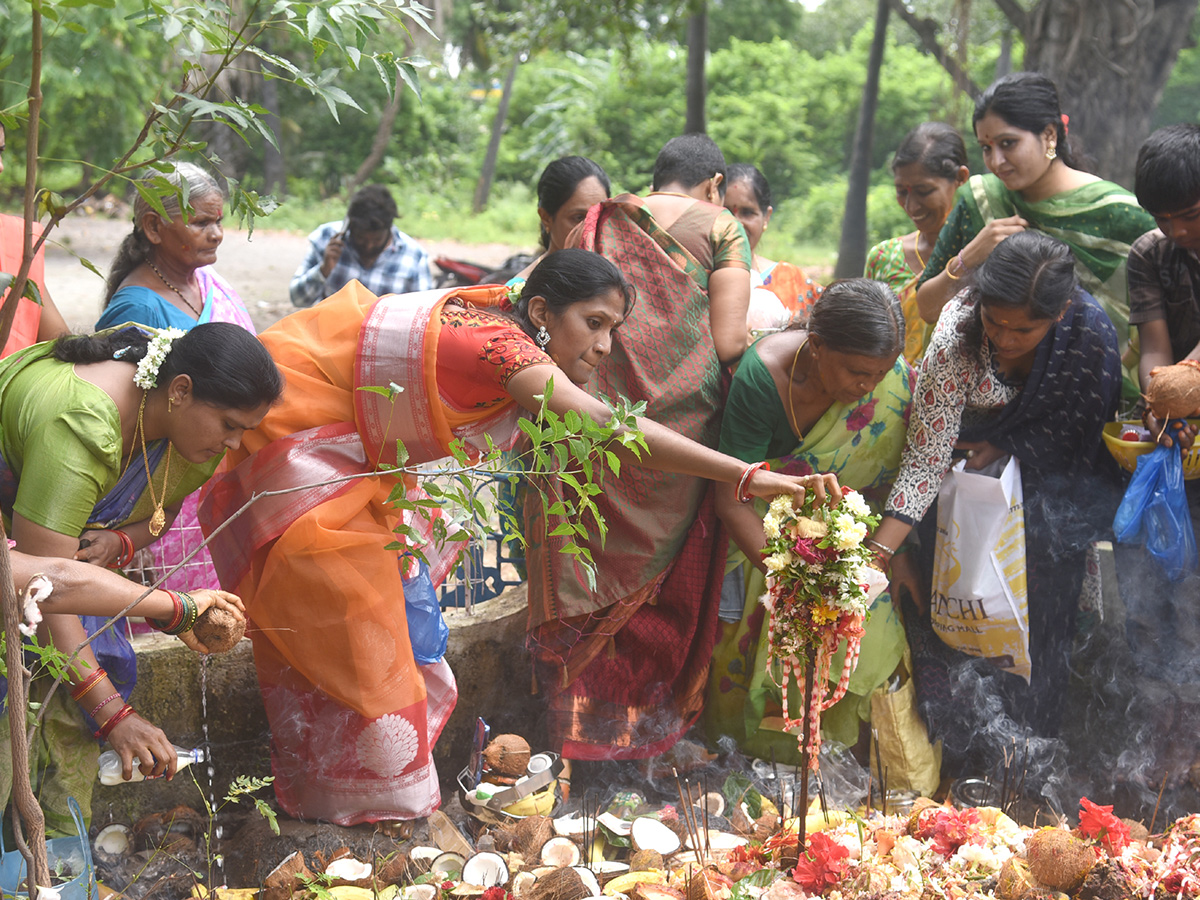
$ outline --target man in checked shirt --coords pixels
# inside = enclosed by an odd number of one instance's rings
[[[428,254],[410,237],[393,225],[397,207],[389,191],[381,185],[369,185],[360,189],[351,200],[346,218],[341,221],[325,223],[309,235],[309,252],[290,282],[290,297],[295,306],[308,307],[334,293],[355,278],[377,295],[428,290],[432,287]]]

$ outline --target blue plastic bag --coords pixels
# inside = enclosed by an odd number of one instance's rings
[[[1160,445],[1153,451],[1138,458],[1137,467],[1116,514],[1114,528],[1116,539],[1122,543],[1137,543],[1144,540],[1147,550],[1159,562],[1170,581],[1178,581],[1197,566],[1197,546],[1185,492],[1180,446],[1168,447]]]
[[[427,566],[422,562],[417,573],[410,578],[403,579],[407,621],[411,646],[416,662],[421,665],[430,665],[442,660],[448,645],[449,629],[443,617],[435,590]]]

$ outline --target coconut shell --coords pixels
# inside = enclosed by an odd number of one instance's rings
[[[409,862],[407,854],[401,851],[397,851],[388,855],[377,855],[374,864],[376,885],[380,887],[391,884],[401,884],[408,881],[407,875],[409,871]]]
[[[1005,862],[998,876],[996,895],[1001,900],[1032,900],[1049,897],[1049,891],[1038,883],[1030,871],[1028,863],[1013,856]]]
[[[1147,827],[1141,822],[1137,820],[1128,818],[1121,819],[1130,828],[1130,841],[1144,843],[1149,841],[1150,834]]]
[[[637,850],[630,856],[629,863],[631,871],[640,871],[661,870],[665,868],[662,855],[658,852],[654,850],[647,849],[645,850]]]
[[[1031,872],[1038,882],[1051,888],[1072,894],[1080,887],[1097,858],[1091,846],[1064,829],[1058,828],[1044,828],[1026,838],[1026,857]]]
[[[525,774],[531,755],[531,749],[527,741],[519,735],[505,734],[499,735],[488,744],[483,752],[484,762],[489,768],[509,777],[519,777]]]
[[[1156,367],[1150,371],[1151,379],[1145,396],[1147,404],[1156,417],[1163,420],[1173,418],[1188,418],[1200,413],[1200,364],[1193,360],[1186,360],[1174,365]]]
[[[578,873],[569,867],[562,867],[541,875],[528,891],[529,900],[584,900],[592,894]]]
[[[232,649],[245,635],[246,623],[224,608],[213,606],[200,615],[192,629],[194,636],[207,647],[210,653],[225,653]]]
[[[285,858],[263,881],[262,900],[289,900],[297,889],[301,888],[300,879],[311,879],[313,874],[307,866],[303,854],[298,851]]]
[[[544,844],[555,835],[552,821],[549,817],[540,815],[532,815],[517,821],[512,828],[514,835],[513,843],[511,848],[521,853],[526,859],[534,859],[538,857]]]

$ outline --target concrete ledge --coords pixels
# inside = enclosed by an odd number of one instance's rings
[[[255,672],[251,642],[245,639],[229,653],[203,660],[174,638],[156,634],[135,638],[139,680],[130,702],[150,721],[159,726],[176,745],[194,747],[204,741],[207,722],[213,772],[212,795],[219,800],[237,775],[270,776],[270,734]],[[459,702],[433,752],[445,798],[456,788],[456,775],[467,764],[475,719],[481,715],[492,727],[493,734],[511,730],[525,735],[536,748],[543,745],[536,727],[541,706],[529,695],[532,680],[529,656],[525,649],[526,589],[522,584],[471,610],[455,609],[446,612],[450,633],[447,657],[458,683]],[[110,822],[134,823],[146,814],[181,805],[203,810],[203,797],[210,793],[208,772],[201,766],[180,773],[171,784],[164,781],[96,787],[92,806],[93,822],[101,826]],[[203,714],[202,695],[207,697],[207,718]]]

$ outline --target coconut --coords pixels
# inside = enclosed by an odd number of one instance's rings
[[[192,631],[197,640],[204,644],[210,653],[223,653],[229,651],[244,637],[246,625],[244,618],[239,618],[229,611],[219,606],[212,606],[199,616],[194,625]]]
[[[444,852],[437,847],[423,846],[418,846],[410,849],[408,853],[408,860],[407,873],[412,880],[428,872],[433,861]]]
[[[375,883],[380,884],[395,884],[408,880],[407,876],[409,869],[409,860],[405,853],[397,851],[386,855],[380,854],[375,857]]]
[[[730,817],[730,821],[732,829],[735,833],[747,835],[752,835],[754,831],[755,823],[750,817],[746,809],[744,804],[738,804],[733,810]]]
[[[527,741],[518,735],[504,734],[498,736],[489,743],[483,752],[484,763],[491,769],[511,777],[519,777],[525,774],[531,755],[531,750]]]
[[[1143,823],[1137,820],[1124,817],[1121,821],[1125,823],[1130,829],[1130,838],[1132,842],[1139,843],[1147,843],[1150,837],[1148,829]]]
[[[725,813],[726,803],[724,796],[720,792],[710,791],[701,797],[698,804],[701,808],[707,811],[710,817],[717,816],[721,816]]]
[[[529,900],[584,900],[592,895],[591,890],[584,883],[577,870],[569,866],[555,869],[539,876],[528,892]]]
[[[301,852],[297,851],[289,855],[266,876],[263,883],[262,900],[289,900],[300,885],[301,879],[311,879],[313,874],[309,869]]]
[[[653,870],[661,870],[665,868],[662,854],[655,850],[645,849],[635,851],[630,857],[629,864],[632,872],[641,872]]]
[[[522,871],[516,873],[512,878],[510,882],[509,889],[515,898],[528,894],[539,878],[531,871]]]
[[[1051,888],[1072,894],[1079,888],[1097,858],[1092,846],[1061,828],[1043,828],[1026,838],[1026,857],[1031,873],[1041,883]]]
[[[698,836],[699,846],[694,846],[690,837],[687,842],[687,846],[691,849],[700,850],[710,850],[714,852],[727,852],[739,847],[744,846],[749,843],[749,838],[727,832],[709,830],[706,834],[702,828]]]
[[[433,884],[426,883],[424,884],[414,884],[403,888],[402,893],[403,900],[436,900],[438,891],[437,886]]]
[[[572,836],[583,835],[586,829],[583,817],[578,813],[573,813],[560,816],[553,820],[554,831],[561,836]]]
[[[1016,857],[1012,857],[1004,863],[998,876],[996,896],[1002,900],[1032,900],[1045,897],[1048,892],[1038,884],[1030,870],[1027,862]]]
[[[540,860],[543,865],[559,867],[569,867],[578,865],[581,859],[581,854],[578,846],[570,838],[562,837],[554,837],[544,842],[540,850]]]
[[[127,826],[120,824],[112,824],[100,830],[93,841],[93,846],[96,851],[111,856],[123,855],[132,849],[132,844],[130,836],[130,830]]]
[[[1145,397],[1150,410],[1161,420],[1190,417],[1200,413],[1200,364],[1193,360],[1185,360],[1178,364],[1155,367],[1150,372],[1151,379]]]
[[[615,835],[622,837],[627,837],[630,833],[631,823],[611,813],[606,812],[597,817],[598,824],[602,825]]]
[[[432,861],[428,871],[442,877],[460,878],[465,859],[462,855],[454,852],[443,852]]]
[[[466,883],[487,888],[499,885],[506,885],[509,880],[509,870],[504,860],[499,854],[492,852],[482,852],[474,855],[465,862],[462,869],[462,879]]]
[[[584,886],[589,892],[588,897],[595,897],[601,895],[601,887],[596,875],[590,868],[583,866],[574,866],[573,869],[579,875]]]
[[[526,859],[538,858],[542,848],[554,835],[554,829],[551,821],[547,816],[533,815],[520,820],[511,826],[513,834],[512,849],[518,850]]]
[[[719,874],[714,870],[706,868],[692,874],[687,880],[687,900],[717,900],[719,890],[728,883],[728,879],[722,878],[718,881],[714,880],[711,876]]]
[[[345,857],[333,861],[326,867],[325,874],[331,879],[334,884],[347,884],[359,886],[368,886],[371,882],[374,871],[372,865],[358,860],[352,857]]]
[[[630,831],[632,843],[635,850],[651,850],[657,852],[663,857],[667,857],[679,850],[682,844],[679,835],[667,825],[654,818],[643,816],[633,820]]]

